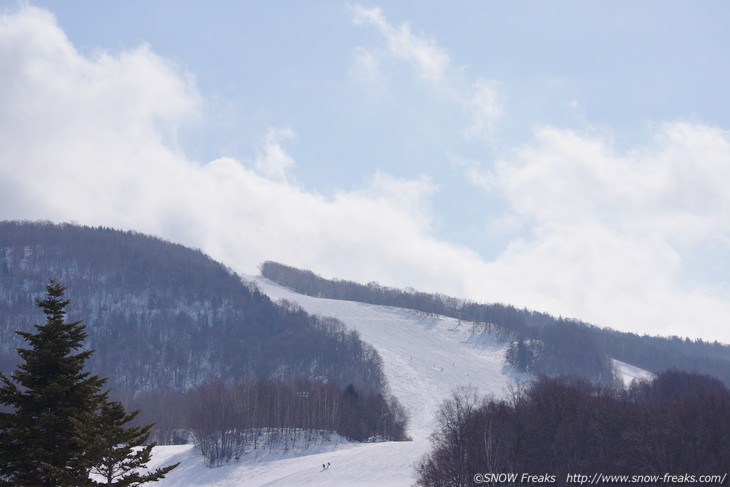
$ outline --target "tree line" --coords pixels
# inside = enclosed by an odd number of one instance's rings
[[[247,454],[255,454],[268,450],[308,449],[311,445],[330,440],[333,433],[351,441],[385,441],[404,440],[407,420],[405,412],[396,399],[372,392],[360,393],[352,384],[343,389],[334,384],[298,380],[291,383],[265,381],[225,384],[219,381],[203,384],[185,394],[185,402],[189,421],[187,425],[208,464],[218,466]]]
[[[268,261],[259,266],[262,276],[297,292],[317,297],[358,301],[373,304],[407,308],[430,314],[442,315],[473,323],[472,328],[476,334],[487,333],[509,343],[506,360],[517,370],[537,375],[557,376],[573,375],[610,385],[615,379],[612,358],[632,364],[655,373],[674,368],[678,368],[718,377],[726,384],[730,384],[730,346],[701,340],[655,337],[599,328],[579,320],[569,319],[498,303],[485,304],[438,294],[393,288],[373,283],[363,284],[350,281],[324,278],[310,271]]]
[[[215,425],[215,411],[236,409],[225,416],[236,418],[235,428],[256,439],[256,445],[269,444],[263,438],[287,437],[283,432],[301,430],[309,442],[332,431],[358,442],[373,437],[401,439],[406,417],[395,399],[388,394],[381,360],[376,350],[336,319],[309,315],[294,303],[274,303],[258,289],[201,252],[133,232],[45,223],[0,222],[0,372],[12,377],[22,362],[15,349],[24,347],[24,334],[33,333],[39,314],[33,299],[41,297],[40,285],[50,274],[61,277],[74,304],[69,310],[70,318],[84,317],[84,350],[95,350],[86,357],[89,372],[105,378],[106,399],[120,407],[106,408],[108,419],[138,429],[142,443],[185,443],[195,436],[201,446],[217,434],[203,435],[205,422]],[[306,414],[296,407],[302,403],[296,392],[309,392],[312,400]],[[322,395],[332,402],[328,415],[312,408]],[[0,403],[0,411],[7,414],[16,411],[16,403]],[[222,396],[206,395],[199,391],[215,386]],[[206,408],[198,407],[205,398],[221,401]],[[310,391],[293,390],[307,383]],[[349,404],[357,407],[345,415]],[[234,403],[226,402],[229,397],[238,397]],[[241,396],[255,402],[240,402]],[[142,410],[127,415],[124,410]]]
[[[126,399],[143,391],[171,389],[182,392],[215,377],[227,382],[246,379],[288,382],[300,378],[332,382],[343,388],[351,383],[360,391],[384,391],[385,382],[380,358],[375,350],[337,320],[309,315],[292,303],[274,303],[254,286],[245,282],[229,269],[199,251],[139,233],[43,222],[0,222],[0,371],[9,372],[17,362],[15,349],[23,343],[14,330],[30,331],[39,314],[33,302],[34,296],[41,296],[48,276],[53,276],[67,286],[74,305],[69,312],[90,324],[86,344],[97,352],[89,359],[89,369],[110,379],[109,384],[119,398]]]
[[[103,390],[107,380],[85,370],[86,363],[94,352],[84,348],[87,328],[79,321],[66,323],[66,306],[71,302],[64,297],[65,287],[51,279],[45,300],[36,300],[48,319],[44,325],[35,325],[36,333],[17,331],[30,347],[17,349],[22,361],[9,377],[0,373],[0,458],[0,485],[33,485],[55,487],[82,487],[100,485],[135,486],[163,478],[176,464],[145,473],[155,441],[149,443],[153,425],[141,421],[139,408],[128,414],[122,402],[111,400],[109,390]],[[165,431],[157,431],[156,437],[168,435],[184,439],[191,435],[210,466],[217,466],[248,453],[269,449],[307,448],[331,437],[334,433],[353,441],[404,440],[407,416],[397,400],[373,390],[359,390],[351,384],[342,388],[333,383],[300,379],[287,382],[280,380],[254,380],[249,378],[229,383],[219,380],[207,381],[183,392],[153,390],[127,398],[130,402],[145,405],[156,402],[157,407],[149,408],[153,415],[163,418]]]
[[[474,389],[458,389],[440,408],[437,418],[438,426],[432,437],[432,449],[416,466],[419,487],[472,486],[474,474],[483,472],[508,473],[540,472],[554,477],[555,485],[567,485],[567,474],[645,475],[684,474],[701,475],[724,474],[730,462],[730,391],[719,379],[683,371],[673,370],[662,373],[653,382],[636,382],[626,390],[597,385],[581,379],[541,377],[522,389],[514,389],[509,399],[499,400],[479,396]],[[490,485],[513,485],[507,482],[494,482]]]

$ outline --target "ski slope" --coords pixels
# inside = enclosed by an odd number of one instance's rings
[[[614,369],[617,373],[625,387],[630,386],[635,381],[652,381],[656,376],[654,373],[639,367],[620,361],[616,359],[612,359]]]
[[[324,445],[317,451],[298,452],[243,459],[231,465],[213,469],[204,466],[202,456],[190,445],[157,447],[150,468],[180,461],[181,465],[156,485],[162,487],[221,487],[246,485],[251,487],[342,486],[407,487],[415,483],[413,466],[430,448],[429,437],[435,426],[435,413],[456,387],[472,385],[483,394],[503,396],[513,382],[521,377],[505,367],[504,358],[505,345],[488,336],[473,337],[471,323],[444,317],[427,317],[411,310],[346,301],[317,298],[297,294],[261,277],[248,277],[274,301],[284,299],[298,304],[308,313],[339,318],[349,328],[359,332],[363,340],[375,347],[383,360],[384,370],[392,392],[409,412],[410,420],[408,433],[414,441],[363,444],[339,443]],[[324,471],[321,465],[329,462],[332,466]]]

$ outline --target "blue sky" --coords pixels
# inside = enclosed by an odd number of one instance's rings
[[[2,70],[0,116],[0,219],[44,219],[136,229],[202,249],[240,272],[253,274],[259,262],[269,259],[309,268],[323,275],[447,293],[486,302],[504,302],[627,330],[730,341],[730,198],[724,189],[730,184],[730,73],[729,4],[720,1],[590,2],[314,2],[1,2],[0,66]]]

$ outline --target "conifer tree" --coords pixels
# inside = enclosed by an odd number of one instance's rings
[[[87,335],[81,321],[65,323],[66,306],[71,302],[64,297],[65,287],[51,279],[46,288],[46,299],[35,301],[46,316],[46,324],[35,325],[36,333],[16,332],[28,342],[28,348],[17,349],[22,362],[12,373],[10,378],[0,373],[0,405],[4,405],[10,410],[0,415],[0,486],[55,487],[77,487],[89,485],[89,472],[100,464],[102,428],[109,415],[119,415],[119,408],[111,403],[102,388],[107,380],[84,371],[84,365],[94,351],[82,349]],[[134,443],[145,435],[135,436],[142,431],[132,430],[126,440]],[[119,435],[126,418],[125,414],[116,428]],[[138,460],[149,459],[143,455]]]
[[[88,456],[89,462],[92,466],[91,473],[100,477],[103,481],[91,481],[88,485],[93,486],[108,485],[120,487],[135,487],[145,483],[159,480],[179,464],[172,465],[144,473],[140,471],[151,460],[151,453],[154,443],[142,446],[148,439],[153,425],[139,426],[124,428],[130,422],[139,414],[140,410],[127,413],[121,403],[114,401],[105,401],[97,412],[88,415],[81,421],[76,421],[78,434],[84,443],[89,445]]]
[[[72,419],[95,409],[104,395],[99,392],[106,380],[83,371],[84,363],[93,354],[91,350],[80,351],[87,334],[80,322],[65,323],[65,307],[71,302],[64,298],[64,287],[52,280],[46,287],[47,297],[36,302],[46,316],[46,324],[35,325],[36,333],[16,332],[28,342],[29,348],[18,348],[22,363],[11,374],[12,379],[0,374],[0,403],[10,407],[11,412],[0,415],[0,456],[4,461],[0,463],[0,478],[9,485],[48,486],[61,485],[51,472],[54,467],[66,470],[73,475],[83,475],[83,468],[78,461],[82,446],[78,442]]]

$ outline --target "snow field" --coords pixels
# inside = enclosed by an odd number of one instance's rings
[[[435,426],[435,413],[456,387],[471,385],[477,387],[481,393],[499,397],[505,395],[510,384],[521,377],[505,367],[504,358],[505,345],[490,337],[473,337],[471,323],[443,317],[428,317],[411,310],[353,302],[309,297],[292,292],[262,277],[249,277],[274,301],[284,299],[296,303],[309,313],[339,318],[350,329],[357,330],[364,341],[375,347],[381,357],[391,393],[396,396],[407,410],[410,417],[408,432],[414,441],[361,444],[349,443],[334,443],[320,447],[317,451],[291,452],[254,458],[246,457],[231,465],[212,469],[206,468],[199,452],[190,445],[159,447],[155,449],[152,467],[181,461],[181,465],[156,485],[162,487],[207,487],[248,486],[254,487],[297,486],[343,486],[408,487],[415,483],[413,465],[428,451],[430,444],[428,439]],[[331,463],[330,469],[322,470],[322,464]]]

